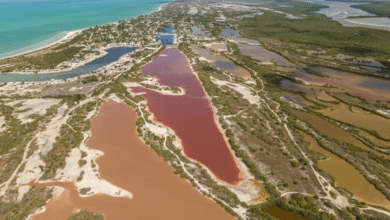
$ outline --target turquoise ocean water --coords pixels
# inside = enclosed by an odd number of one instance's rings
[[[3,57],[16,54],[47,45],[60,39],[69,31],[80,29],[113,22],[126,19],[155,11],[162,5],[169,1],[149,0],[0,0],[0,58]]]

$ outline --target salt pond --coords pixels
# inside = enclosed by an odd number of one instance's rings
[[[102,194],[98,194],[88,197],[80,197],[79,193],[73,182],[54,182],[34,184],[39,187],[58,186],[65,190],[47,203],[46,211],[32,219],[37,220],[50,220],[54,219],[65,220],[69,218],[71,214],[79,210],[87,209],[91,211],[104,214],[106,220],[149,219],[189,219],[193,220],[202,219],[235,219],[215,202],[204,196],[187,181],[174,174],[173,168],[139,138],[136,132],[136,126],[137,116],[134,110],[126,104],[109,101],[102,106],[97,116],[91,122],[92,137],[87,144],[91,148],[103,151],[104,155],[97,160],[98,170],[101,177],[118,186],[132,193],[133,198],[112,197]]]
[[[151,63],[146,65],[141,68],[142,72],[152,77],[156,77],[161,85],[170,86],[178,86],[184,89],[186,95],[166,95],[141,87],[130,88],[132,91],[138,93],[144,93],[142,96],[147,100],[149,110],[153,113],[156,120],[169,127],[174,130],[176,134],[181,140],[185,155],[205,165],[218,178],[230,184],[237,184],[241,179],[241,172],[234,156],[224,136],[215,123],[216,119],[215,114],[200,82],[190,68],[185,56],[176,48],[169,48],[161,52],[161,56],[154,57]]]

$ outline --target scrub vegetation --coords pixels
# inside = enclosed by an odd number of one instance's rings
[[[240,28],[244,36],[252,39],[267,38],[275,39],[287,43],[291,43],[302,44],[308,46],[336,49],[339,53],[343,53],[358,56],[368,56],[376,58],[381,58],[388,57],[390,53],[390,46],[384,46],[381,42],[390,37],[390,32],[366,28],[345,27],[337,22],[318,14],[310,14],[306,19],[290,19],[278,14],[270,12],[264,12],[262,16],[257,16],[253,19],[245,19],[240,24]]]
[[[43,207],[48,199],[52,198],[52,190],[43,188],[32,187],[24,196],[22,200],[20,201],[8,202],[4,202],[0,201],[0,218],[6,220],[13,220],[26,219],[28,215],[29,215],[38,209],[38,208]]]
[[[86,210],[82,210],[72,215],[68,220],[104,220],[104,216],[103,215],[98,213],[96,214],[90,211]]]
[[[29,159],[37,155],[42,163],[38,180],[49,181],[62,174],[70,154],[82,146],[90,131],[91,120],[102,104],[110,98],[122,100],[137,112],[137,132],[140,138],[174,168],[174,172],[238,219],[276,219],[269,211],[272,207],[299,215],[308,220],[330,219],[385,219],[390,217],[390,139],[377,127],[348,123],[349,116],[367,120],[379,118],[385,128],[389,122],[390,101],[375,90],[381,87],[387,88],[386,65],[390,56],[390,45],[384,44],[390,37],[389,32],[366,28],[346,27],[322,15],[313,13],[325,6],[295,2],[285,2],[283,7],[275,3],[262,5],[272,10],[250,6],[252,10],[238,5],[232,7],[221,4],[194,3],[200,13],[195,16],[187,13],[191,5],[187,2],[174,2],[159,12],[112,24],[93,27],[65,43],[32,53],[0,61],[1,70],[5,72],[23,68],[50,69],[64,61],[89,53],[82,49],[93,45],[97,47],[113,43],[130,43],[139,42],[138,46],[145,46],[127,57],[126,62],[116,64],[115,71],[79,77],[77,86],[94,85],[92,90],[71,95],[59,92],[49,96],[43,96],[41,92],[55,87],[51,83],[24,86],[21,82],[16,89],[4,91],[11,85],[1,85],[0,106],[0,187],[6,186],[6,194],[0,197],[0,219],[24,219],[45,205],[52,196],[53,187],[43,188],[32,187],[20,197],[18,175],[31,168],[26,165]],[[178,49],[187,57],[191,68],[200,81],[215,112],[216,122],[247,178],[236,186],[231,186],[215,178],[205,166],[187,157],[181,148],[179,139],[155,121],[145,99],[131,90],[128,86],[138,86],[160,92],[182,93],[182,88],[163,86],[150,77],[142,73],[141,68],[167,48],[152,40],[162,25],[174,25]],[[384,199],[379,202],[369,199],[362,200],[360,195],[347,186],[341,185],[336,176],[322,168],[321,163],[331,157],[312,149],[312,142],[346,163],[367,181],[369,195],[381,195]],[[194,52],[192,48],[207,48],[214,42],[226,45],[227,50],[210,50],[211,54],[227,59],[250,73],[250,77],[239,77],[221,69]],[[241,54],[239,44],[249,44],[263,53],[271,51],[292,64],[287,66],[278,64],[272,59],[268,62]],[[84,148],[75,162],[80,171],[74,178],[79,184],[84,182],[90,165],[97,173],[97,165]],[[55,99],[59,101],[44,111],[35,106],[24,106],[25,100]],[[72,215],[69,219],[103,220],[105,215],[83,210]],[[328,81],[337,78],[326,71],[339,71],[338,77],[349,73],[350,84],[356,85],[355,90],[344,87],[335,81]],[[373,4],[357,6],[382,16],[388,16]],[[236,30],[242,35],[239,39],[221,35],[225,28]],[[192,35],[191,26],[197,26],[205,32],[203,36]],[[44,133],[56,129],[54,141],[46,141]],[[78,191],[85,196],[94,191],[87,185]],[[256,191],[250,181],[257,183],[264,188]],[[374,76],[377,84],[362,83]],[[288,13],[301,18],[293,20],[282,13]],[[371,96],[361,97],[359,91],[367,91]],[[257,199],[259,191],[268,195],[262,199]],[[260,41],[261,45],[256,45],[247,39]],[[73,84],[64,80],[63,84],[73,88]],[[338,117],[344,110],[348,113],[344,118]],[[306,138],[311,137],[309,144]]]

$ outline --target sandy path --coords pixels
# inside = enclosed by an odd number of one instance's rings
[[[0,116],[0,131],[1,133],[4,129],[5,131],[5,127],[2,126],[5,124],[5,120],[4,116]]]

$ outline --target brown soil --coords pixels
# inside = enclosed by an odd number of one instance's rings
[[[254,199],[254,202],[255,204],[265,202],[270,196],[268,192],[266,190],[263,183],[258,181],[254,179],[251,179],[251,183],[255,186],[257,190],[259,190],[258,194],[257,195],[256,199]]]
[[[87,209],[93,212],[104,214],[106,220],[152,219],[235,219],[218,205],[208,198],[204,196],[194,188],[185,180],[174,174],[173,168],[159,156],[136,135],[136,113],[132,108],[123,103],[117,103],[113,101],[109,101],[102,106],[97,117],[92,120],[91,124],[92,136],[87,145],[92,148],[103,151],[104,155],[97,160],[101,177],[109,181],[115,185],[129,191],[133,194],[133,199],[111,197],[106,195],[95,195],[85,198],[80,197],[73,183],[60,183],[56,182],[45,184],[34,184],[38,186],[60,186],[66,189],[63,193],[49,202],[44,213],[38,215],[33,219],[66,219],[78,209]]]
[[[210,49],[215,50],[226,50],[227,48],[225,44],[223,43],[213,43],[212,45],[211,43]]]

